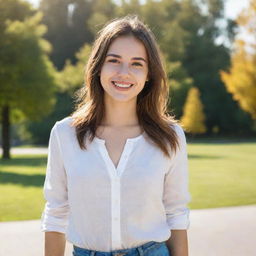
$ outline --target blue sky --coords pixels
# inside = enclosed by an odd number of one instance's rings
[[[242,9],[247,6],[248,6],[249,2],[249,0],[226,0],[225,11],[225,15],[230,18],[233,19],[234,19],[241,10]],[[25,0],[31,3],[35,6],[37,7],[40,1],[41,0]]]

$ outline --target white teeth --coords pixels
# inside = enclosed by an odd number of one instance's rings
[[[116,86],[124,88],[128,88],[133,84],[122,84],[114,82],[113,82]]]

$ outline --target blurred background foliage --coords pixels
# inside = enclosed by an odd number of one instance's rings
[[[162,51],[169,80],[170,90],[169,110],[177,116],[183,123],[188,133],[206,136],[249,136],[255,134],[256,104],[256,40],[248,44],[239,37],[239,31],[243,28],[255,39],[256,31],[255,12],[256,0],[252,0],[249,9],[242,12],[235,22],[224,17],[224,0],[163,0],[159,1],[147,0],[142,3],[138,0],[123,1],[99,0],[41,0],[38,10],[23,0],[0,0],[0,103],[2,130],[4,126],[4,115],[7,106],[12,126],[11,132],[12,146],[23,143],[47,145],[50,130],[56,120],[60,120],[71,113],[74,108],[74,93],[84,85],[84,68],[91,49],[91,45],[98,32],[106,22],[114,18],[130,14],[137,14],[151,29],[155,35]]]

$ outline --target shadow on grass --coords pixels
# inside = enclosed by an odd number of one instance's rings
[[[28,175],[13,173],[6,172],[0,171],[0,184],[13,184],[25,186],[29,186],[42,187],[44,183],[45,175],[41,174]]]
[[[1,159],[0,161],[0,165],[3,166],[11,166],[9,165],[18,166],[46,166],[47,161],[47,157],[45,156],[38,156],[34,157],[30,156],[18,156],[12,159]]]
[[[223,156],[211,155],[200,155],[192,154],[188,154],[188,158],[191,159],[219,159],[224,158]]]
[[[192,144],[209,144],[220,145],[241,144],[245,144],[243,143],[250,144],[254,144],[256,143],[256,139],[255,137],[249,138],[189,138],[189,135],[187,138],[187,143]]]

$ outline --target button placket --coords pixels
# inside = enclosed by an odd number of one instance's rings
[[[112,248],[117,248],[121,246],[121,239],[120,220],[120,177],[118,177],[117,175],[113,177],[112,181],[111,196],[112,224]]]
[[[133,148],[134,142],[129,140],[128,138],[126,145],[124,149],[124,151],[120,160],[120,165],[118,165],[118,175],[121,176],[127,164],[127,162],[131,153],[131,152]]]
[[[121,213],[120,204],[120,188],[121,176],[124,170],[127,163],[129,157],[134,146],[134,142],[139,139],[127,139],[122,153],[118,165],[116,169],[110,157],[106,148],[104,140],[98,140],[100,143],[100,151],[103,158],[107,167],[108,172],[111,179],[111,201],[112,231],[111,229],[112,235],[112,248],[121,248],[122,244],[121,239],[121,222],[120,217]]]
[[[110,178],[114,178],[112,177],[115,176],[115,172],[113,172],[113,168],[115,168],[112,161],[111,160],[106,149],[105,144],[106,143],[103,143],[101,144],[99,149],[103,159],[106,165],[108,173],[109,173]]]

